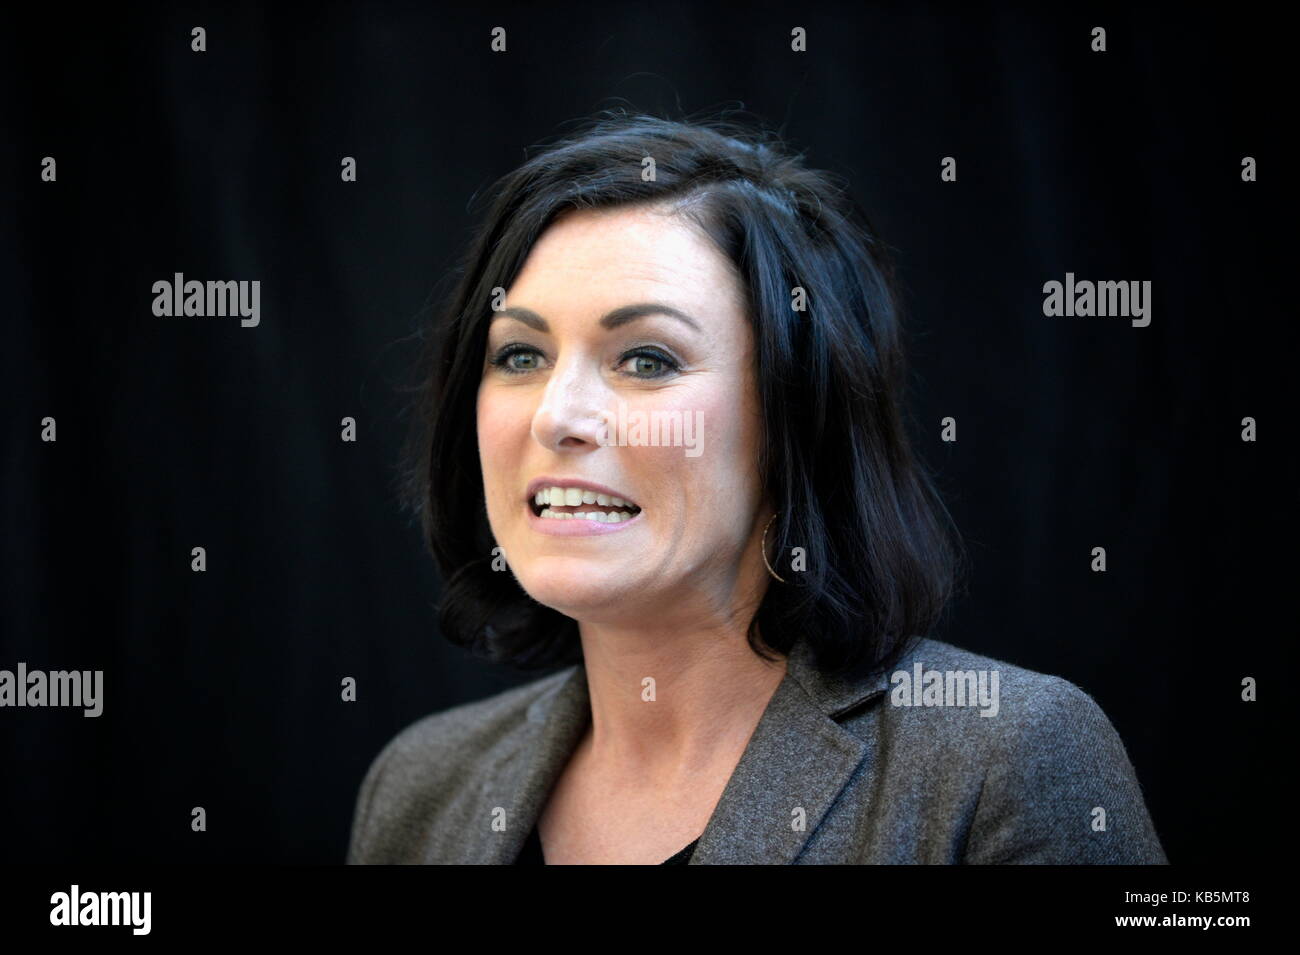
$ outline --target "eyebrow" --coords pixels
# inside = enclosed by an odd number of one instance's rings
[[[622,306],[609,312],[598,321],[600,325],[609,330],[653,314],[660,314],[680,320],[698,332],[701,330],[698,322],[689,315],[667,304],[650,302]],[[549,333],[549,325],[541,315],[530,309],[518,306],[505,308],[495,312],[492,317],[512,317],[533,329],[542,333]]]

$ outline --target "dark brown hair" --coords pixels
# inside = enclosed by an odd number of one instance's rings
[[[831,174],[808,169],[771,134],[727,120],[679,121],[606,110],[506,175],[489,194],[490,205],[459,271],[459,279],[428,340],[404,468],[403,489],[445,579],[439,622],[446,638],[490,657],[528,668],[581,660],[576,621],[530,599],[510,573],[494,572],[478,452],[475,409],[494,287],[509,288],[542,231],[564,210],[692,199],[681,208],[731,262],[744,282],[756,345],[756,376],[764,424],[762,474],[777,515],[768,549],[805,548],[806,570],[780,573],[789,583],[773,581],[749,629],[750,645],[763,656],[768,649],[785,654],[800,635],[810,640],[818,667],[830,674],[889,666],[911,639],[928,634],[952,597],[961,547],[933,483],[911,449],[900,409],[905,380],[899,304],[890,258],[842,183]],[[806,290],[806,311],[791,309],[792,289]],[[642,177],[645,156],[654,159],[654,181]]]

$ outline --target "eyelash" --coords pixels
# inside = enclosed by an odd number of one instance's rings
[[[658,349],[643,346],[632,349],[620,356],[619,365],[623,365],[628,359],[636,357],[647,357],[662,363],[666,369],[656,374],[644,375],[631,374],[631,377],[643,380],[653,380],[664,377],[680,370],[680,365],[669,355]],[[511,375],[524,375],[535,369],[517,369],[510,366],[509,361],[515,354],[542,354],[536,347],[519,343],[511,343],[502,347],[489,361],[491,366]]]

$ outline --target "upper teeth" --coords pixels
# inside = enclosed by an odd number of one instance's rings
[[[558,506],[575,506],[585,504],[595,504],[603,506],[636,507],[633,503],[618,497],[594,492],[583,488],[553,486],[538,490],[535,495],[535,503],[540,506],[550,504]]]

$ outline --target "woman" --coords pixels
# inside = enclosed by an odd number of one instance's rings
[[[1068,682],[998,662],[928,638],[954,587],[957,547],[946,535],[946,512],[909,446],[900,411],[904,374],[898,304],[887,256],[841,186],[766,139],[723,123],[695,124],[608,114],[504,178],[469,255],[424,387],[409,490],[447,584],[440,619],[446,637],[495,659],[565,669],[488,699],[429,716],[404,729],[375,759],[359,791],[349,862],[639,863],[1166,862],[1120,738],[1093,699]]]

